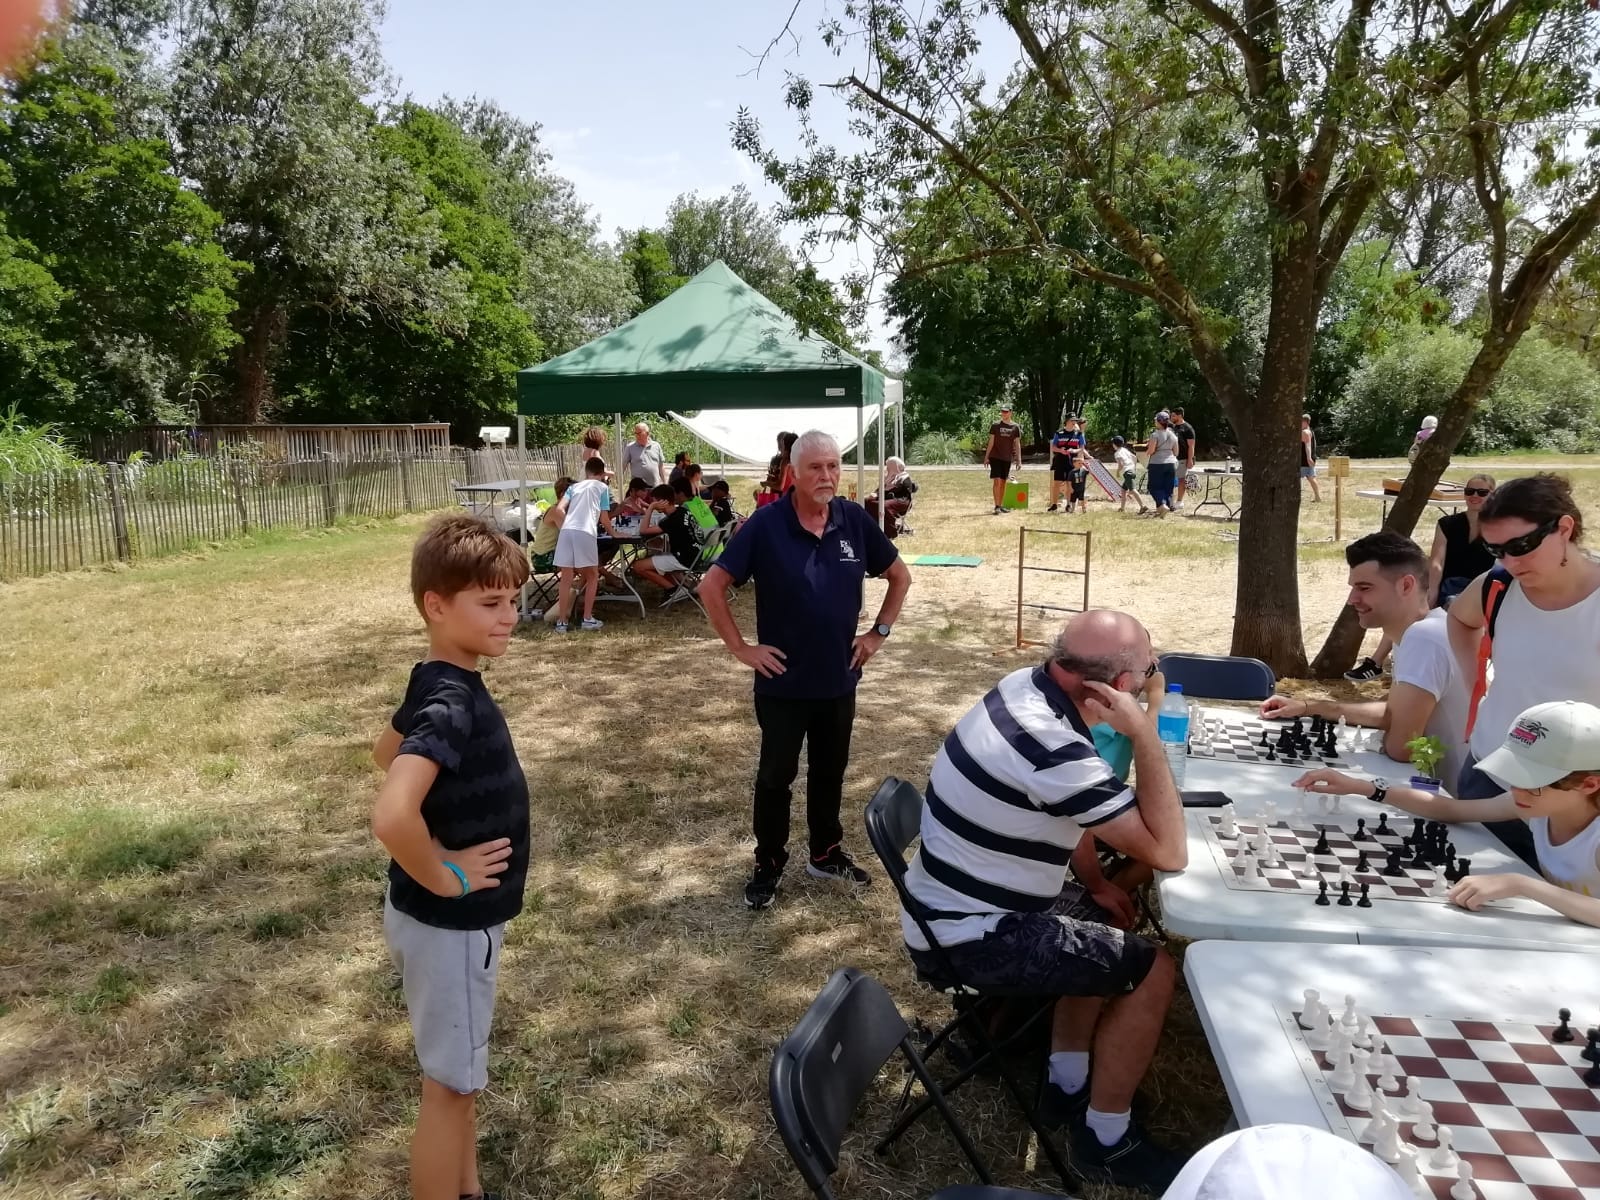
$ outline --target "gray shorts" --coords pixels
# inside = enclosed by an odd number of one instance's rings
[[[504,924],[481,930],[450,930],[427,925],[401,912],[386,898],[384,908],[384,935],[393,960],[400,973],[418,1059],[425,1076],[463,1096],[487,1087],[488,1042],[494,1007]]]
[[[597,567],[599,563],[599,551],[597,535],[573,529],[563,528],[559,534],[553,560],[557,568],[578,568]]]

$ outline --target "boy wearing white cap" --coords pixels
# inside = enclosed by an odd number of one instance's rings
[[[1474,911],[1490,900],[1518,896],[1537,901],[1576,921],[1600,927],[1600,708],[1578,701],[1557,701],[1532,706],[1517,717],[1501,746],[1477,764],[1482,773],[1508,789],[1508,794],[1481,800],[1462,800],[1410,788],[1388,788],[1384,781],[1359,779],[1325,768],[1305,773],[1294,785],[1314,793],[1363,795],[1425,818],[1446,822],[1524,820],[1530,825],[1542,879],[1515,874],[1470,875],[1454,884],[1449,900]]]

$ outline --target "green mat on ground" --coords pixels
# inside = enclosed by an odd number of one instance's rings
[[[932,554],[916,554],[903,556],[908,565],[975,567],[983,562],[982,558],[965,556]]]

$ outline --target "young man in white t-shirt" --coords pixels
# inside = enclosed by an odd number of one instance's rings
[[[611,492],[604,480],[605,464],[599,457],[587,459],[585,479],[572,485],[555,507],[564,514],[553,559],[559,573],[556,632],[566,633],[571,608],[574,574],[581,575],[584,585],[582,630],[599,630],[603,624],[592,617],[598,584],[599,554],[597,526],[604,527],[608,535],[615,536],[610,516]]]
[[[1349,601],[1364,628],[1381,628],[1394,643],[1393,686],[1384,700],[1347,702],[1298,699],[1275,695],[1261,705],[1262,717],[1284,719],[1315,715],[1384,730],[1384,754],[1398,762],[1408,762],[1412,756],[1407,743],[1423,734],[1439,738],[1446,750],[1441,778],[1452,782],[1463,761],[1467,692],[1449,644],[1444,611],[1428,609],[1429,568],[1426,556],[1414,542],[1394,532],[1378,532],[1361,538],[1347,546]]]
[[[1128,449],[1122,436],[1118,435],[1112,438],[1113,456],[1120,478],[1122,493],[1118,511],[1125,511],[1126,501],[1131,495],[1135,500],[1142,515],[1147,510],[1135,486],[1135,479],[1137,472],[1137,461],[1132,451]]]

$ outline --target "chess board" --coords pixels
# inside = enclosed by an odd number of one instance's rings
[[[1400,1086],[1387,1096],[1391,1110],[1408,1077],[1415,1094],[1432,1105],[1434,1125],[1450,1128],[1452,1150],[1472,1165],[1475,1194],[1485,1200],[1600,1200],[1600,1095],[1584,1083],[1583,1036],[1563,1045],[1550,1041],[1556,1023],[1373,1015],[1375,1034],[1399,1061]],[[1284,1026],[1313,1093],[1334,1134],[1370,1148],[1369,1115],[1351,1108],[1327,1083],[1332,1066],[1326,1053],[1309,1048],[1295,1012],[1283,1013]],[[1413,1122],[1401,1116],[1401,1140],[1419,1149],[1418,1165],[1433,1198],[1447,1200],[1458,1178],[1455,1168],[1436,1168],[1428,1161],[1439,1140],[1415,1137]],[[1367,1073],[1375,1091],[1377,1075]]]
[[[1191,727],[1189,757],[1208,758],[1290,767],[1302,771],[1325,766],[1349,773],[1361,774],[1363,770],[1340,749],[1329,755],[1319,752],[1313,743],[1311,756],[1287,756],[1276,752],[1276,740],[1286,724],[1245,717],[1230,717],[1224,720],[1205,722],[1207,728]],[[1269,748],[1259,744],[1264,730],[1275,758],[1267,759]]]
[[[1267,825],[1268,835],[1282,856],[1283,865],[1269,866],[1259,862],[1259,877],[1246,878],[1234,862],[1242,849],[1253,842],[1263,826],[1262,819],[1238,819],[1234,838],[1224,837],[1220,831],[1224,818],[1220,812],[1206,813],[1207,841],[1226,885],[1237,890],[1305,893],[1314,898],[1320,891],[1319,881],[1327,879],[1331,905],[1339,901],[1341,869],[1350,872],[1352,902],[1359,897],[1360,883],[1369,884],[1369,899],[1410,900],[1444,903],[1451,885],[1444,879],[1442,867],[1411,865],[1408,852],[1404,876],[1391,877],[1382,874],[1390,849],[1401,844],[1411,824],[1384,835],[1373,834],[1370,821],[1367,840],[1354,841],[1355,826],[1323,821],[1278,820]],[[1325,831],[1330,854],[1313,856],[1312,851]],[[1358,872],[1356,866],[1363,848],[1368,853],[1370,870]],[[1304,878],[1301,873],[1309,859],[1317,866],[1316,878]]]

